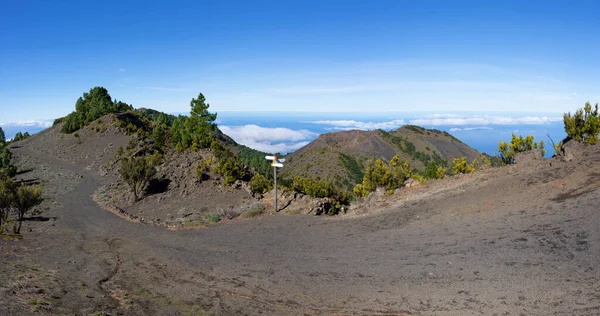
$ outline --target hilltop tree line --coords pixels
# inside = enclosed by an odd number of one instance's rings
[[[93,87],[88,93],[84,93],[82,97],[78,98],[75,106],[76,110],[65,117],[55,120],[54,124],[63,122],[64,123],[61,129],[62,132],[70,134],[82,128],[87,124],[107,114],[123,112],[134,109],[131,105],[116,100],[112,100],[107,90],[103,87]]]

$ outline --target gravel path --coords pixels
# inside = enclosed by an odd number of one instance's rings
[[[0,241],[3,251],[0,260],[36,263],[45,271],[55,271],[62,294],[55,299],[47,298],[49,311],[84,314],[102,310],[127,314],[172,314],[205,311],[215,314],[261,314],[487,315],[600,315],[600,234],[598,165],[600,154],[595,150],[590,159],[539,167],[526,172],[511,167],[470,178],[437,194],[408,202],[391,198],[384,210],[372,215],[331,218],[308,216],[268,216],[253,220],[233,220],[208,229],[177,231],[126,221],[100,208],[90,197],[100,185],[100,177],[92,171],[27,148],[17,148],[14,154],[25,164],[28,160],[69,174],[59,186],[65,190],[46,191],[59,205],[47,212],[56,218],[51,228],[48,223],[26,223],[35,229],[22,240],[11,243]],[[15,295],[6,295],[0,302],[9,307],[0,313],[19,315],[31,311],[21,308]],[[29,246],[28,255],[15,251]]]

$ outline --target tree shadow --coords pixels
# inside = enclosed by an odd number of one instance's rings
[[[17,171],[16,174],[16,175],[20,175],[28,173],[34,170],[33,168],[29,168],[31,169],[26,169]]]
[[[56,220],[57,218],[58,217],[54,217],[36,216],[29,216],[31,217],[26,217],[22,219],[25,221],[43,222],[46,222],[52,220]]]
[[[152,179],[148,185],[145,191],[146,195],[149,195],[163,193],[167,191],[169,186],[172,180],[165,178],[161,179]]]
[[[14,182],[18,185],[26,185],[24,186],[38,185],[41,183],[39,179],[35,179],[35,178],[33,179],[24,179],[16,181]]]

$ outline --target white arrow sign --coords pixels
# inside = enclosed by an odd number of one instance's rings
[[[275,162],[275,161],[270,165],[272,166],[281,168],[282,166],[283,168],[283,164],[278,162]]]
[[[264,157],[268,160],[274,160],[277,158],[274,156],[266,156]]]

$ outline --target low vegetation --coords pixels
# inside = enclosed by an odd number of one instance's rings
[[[242,218],[251,218],[259,216],[263,214],[265,210],[264,206],[260,204],[256,204],[249,207],[240,214],[241,219]]]
[[[154,163],[151,162],[149,157],[127,157],[121,159],[119,172],[124,182],[128,184],[134,196],[134,202],[139,201],[141,192],[146,186],[156,175],[156,169]]]
[[[254,175],[248,184],[249,184],[251,191],[254,194],[263,194],[271,190],[272,188],[272,184],[271,186],[272,181],[263,176],[263,175],[259,173]]]
[[[600,119],[598,107],[597,103],[592,111],[591,103],[587,102],[586,103],[583,108],[576,111],[574,115],[570,113],[565,113],[563,119],[565,131],[567,134],[569,139],[573,139],[578,142],[582,142],[593,145],[598,141],[598,135],[600,131]]]
[[[4,233],[8,224],[10,224],[9,216],[13,214],[13,221],[16,220],[18,222],[13,224],[12,231],[15,234],[20,234],[21,227],[26,214],[35,206],[42,202],[41,189],[39,186],[26,186],[23,184],[17,184],[9,176],[0,175],[0,234]]]
[[[509,144],[503,141],[500,142],[498,148],[500,155],[500,157],[505,164],[513,164],[515,155],[524,152],[534,150],[539,150],[543,158],[546,152],[544,146],[544,142],[542,139],[539,143],[534,141],[534,135],[527,136],[524,138],[521,136],[516,136],[513,132],[512,136],[511,143]]]
[[[296,176],[292,181],[290,189],[316,198],[327,198],[331,200],[332,204],[332,208],[327,210],[324,214],[327,215],[334,215],[339,213],[343,208],[343,206],[349,205],[352,198],[351,194],[347,191],[342,189],[335,185],[330,180],[318,178]],[[285,186],[289,186],[290,184],[286,182]]]
[[[362,163],[351,156],[341,153],[339,155],[341,161],[349,176],[351,180],[354,184],[360,183],[364,175],[363,167]],[[353,183],[348,183],[351,185]]]
[[[463,157],[459,158],[454,158],[453,161],[452,171],[454,175],[472,173],[479,168],[479,163],[477,160],[473,160],[471,164],[466,163],[468,162],[466,157]]]
[[[437,165],[434,161],[430,161],[427,165],[423,173],[423,177],[426,179],[443,179],[446,175],[448,169],[445,167],[441,165]]]
[[[359,197],[363,197],[367,195],[378,187],[384,187],[390,192],[404,185],[404,182],[413,175],[413,173],[408,162],[403,161],[396,155],[390,160],[389,164],[380,159],[375,159],[366,167],[362,183],[356,185],[353,190],[355,195]]]

